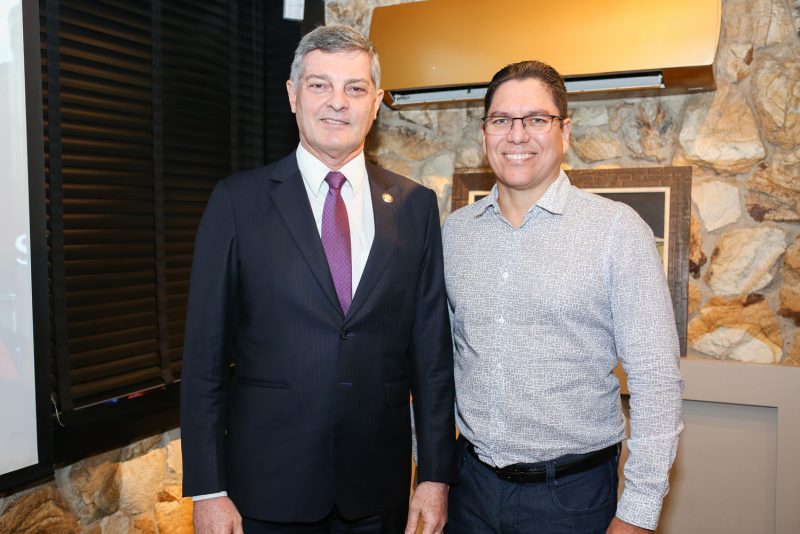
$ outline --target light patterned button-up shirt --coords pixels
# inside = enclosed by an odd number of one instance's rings
[[[566,454],[591,452],[621,441],[626,436],[619,384],[613,372],[619,360],[627,374],[630,396],[631,436],[627,443],[629,455],[625,469],[625,488],[616,512],[620,519],[645,528],[655,529],[682,425],[678,341],[669,292],[651,229],[630,207],[575,188],[563,172],[529,211],[517,230],[499,212],[496,185],[489,196],[450,215],[443,228],[446,282],[453,327],[458,428],[484,462],[497,466],[550,460]]]

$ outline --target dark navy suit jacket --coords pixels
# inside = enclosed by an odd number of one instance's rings
[[[419,453],[418,480],[451,482],[454,476],[454,395],[452,347],[446,301],[438,208],[433,192],[403,177],[369,164],[367,168],[375,222],[375,235],[368,260],[346,318],[342,312],[294,153],[272,165],[225,178],[213,190],[198,230],[191,279],[183,356],[181,421],[185,495],[200,495],[226,490],[243,516],[272,521],[312,521],[325,517],[335,504],[345,517],[358,518],[382,512],[408,501],[410,478],[410,430],[409,393],[413,394]],[[231,357],[236,366],[229,372]]]

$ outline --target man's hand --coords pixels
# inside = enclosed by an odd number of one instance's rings
[[[606,534],[641,534],[654,533],[655,531],[642,528],[623,521],[615,516],[609,526]]]
[[[447,521],[447,508],[448,488],[447,484],[436,482],[422,482],[416,488],[410,501],[408,519],[405,534],[416,534],[420,518],[424,525],[422,534],[441,534]]]
[[[221,496],[208,499],[201,500],[193,502],[193,510],[194,532],[197,534],[243,534],[242,519],[235,506],[228,496]]]

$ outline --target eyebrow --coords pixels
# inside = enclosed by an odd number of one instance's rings
[[[558,112],[554,113],[544,109],[538,109],[534,110],[530,110],[523,113],[522,117],[537,115],[551,115],[560,116]],[[488,116],[511,117],[513,113],[501,111],[499,111],[488,113]]]
[[[327,82],[331,82],[330,76],[329,76],[325,74],[309,74],[303,77],[307,80],[310,79],[314,78],[316,79],[320,79]]]
[[[320,79],[329,83],[332,83],[331,77],[326,74],[309,74],[303,78],[308,79],[312,78],[316,79]],[[356,83],[369,83],[369,80],[364,78],[352,78],[354,79],[349,79],[345,81],[345,85],[350,85]]]

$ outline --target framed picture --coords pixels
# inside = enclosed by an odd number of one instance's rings
[[[663,263],[671,294],[682,355],[686,355],[686,328],[687,324],[689,235],[691,208],[691,167],[652,167],[646,168],[611,169],[583,169],[566,171],[572,185],[629,205],[645,220],[652,229]],[[476,201],[488,195],[496,179],[491,171],[458,173],[454,174],[451,209],[454,210]]]

